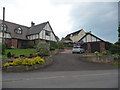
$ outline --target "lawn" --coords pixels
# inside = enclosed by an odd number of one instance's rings
[[[38,52],[34,49],[7,49],[6,51],[5,49],[5,54],[8,54],[6,53],[11,52],[11,54],[22,55],[27,55],[31,53],[36,53]]]

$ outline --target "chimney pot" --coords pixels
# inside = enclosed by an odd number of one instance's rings
[[[31,27],[35,25],[35,24],[32,20],[31,25]]]

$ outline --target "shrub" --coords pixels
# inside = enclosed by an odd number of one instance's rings
[[[39,44],[38,42],[37,49],[38,53],[39,51],[40,56],[49,56],[50,55],[50,51],[49,44],[48,44],[45,42],[40,42]]]
[[[118,54],[114,54],[111,56],[115,59],[114,60],[120,59],[120,55]]]
[[[102,53],[103,55],[107,55],[107,51],[103,51]]]
[[[0,43],[0,56],[2,53],[2,43]]]
[[[36,57],[32,59],[34,60],[36,64],[42,64],[46,61],[45,60],[39,57]]]
[[[8,67],[9,65],[9,63],[7,63],[3,64],[4,67]]]
[[[2,50],[2,55],[5,55],[5,51],[6,47],[5,43],[2,43],[2,48],[1,46]]]
[[[57,42],[50,42],[50,50],[53,50],[58,49],[58,45]]]
[[[100,53],[97,51],[95,51],[94,54],[97,55]]]
[[[22,63],[22,59],[18,58],[13,60],[13,65],[21,65]]]
[[[64,46],[67,47],[73,47],[73,43],[71,42],[67,42],[69,43],[64,43]]]
[[[23,65],[30,66],[36,64],[44,64],[45,60],[40,57],[37,56],[37,57],[31,59],[27,58],[22,60],[23,59],[18,58],[13,60],[13,62],[9,63],[8,62],[2,65],[5,67],[12,66]]]
[[[115,62],[111,64],[114,66],[120,66],[120,62]]]
[[[28,44],[23,47],[27,48],[35,48],[35,45],[33,44]]]
[[[63,42],[59,42],[58,45],[59,50],[60,49],[64,49],[64,46]]]
[[[32,65],[36,64],[34,60],[33,59],[29,59],[27,58],[23,60],[22,65]]]
[[[120,54],[120,46],[118,45],[112,44],[109,50],[112,54],[117,54],[115,53]]]
[[[7,55],[8,58],[11,58],[12,54],[11,56],[11,52],[8,52]]]

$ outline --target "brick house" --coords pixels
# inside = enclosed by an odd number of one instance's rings
[[[4,42],[10,47],[19,48],[25,48],[26,45],[28,45],[32,44],[37,45],[38,43],[42,41],[49,42],[57,42],[57,40],[56,35],[55,35],[51,26],[49,22],[45,22],[37,25],[34,24],[36,23],[31,22],[31,27],[26,27],[28,26],[21,25],[14,23],[6,21],[4,21],[4,24],[2,20],[0,20],[0,42],[2,42],[2,37],[4,36]],[[3,34],[3,26],[4,28],[4,35]]]
[[[71,41],[74,43],[82,41],[83,43],[82,47],[89,52],[92,53],[96,51],[99,51],[100,52],[108,50],[109,49],[108,45],[109,47],[110,43],[103,40],[94,35],[90,32],[86,32],[82,29],[80,30],[79,30],[75,32],[69,34],[65,37],[64,42],[70,42],[68,41],[72,42]]]

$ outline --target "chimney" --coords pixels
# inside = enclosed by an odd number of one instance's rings
[[[32,20],[31,25],[31,27],[35,25],[35,24]]]

